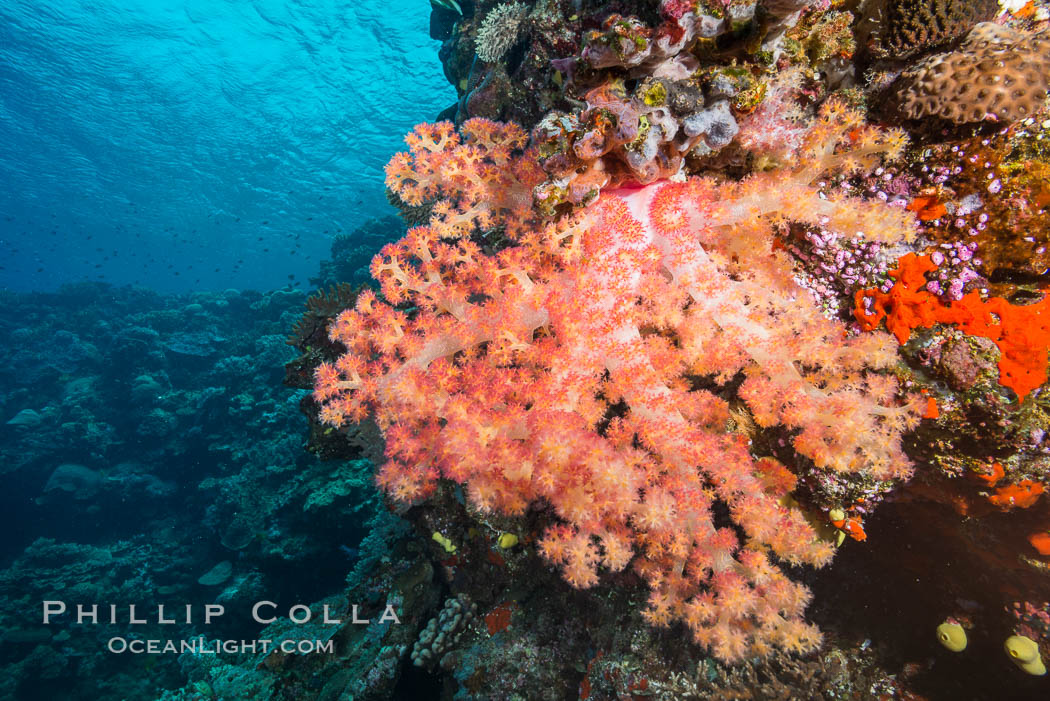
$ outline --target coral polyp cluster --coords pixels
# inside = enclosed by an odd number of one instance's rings
[[[993,19],[999,9],[996,0],[890,0],[885,3],[886,25],[880,47],[898,58],[905,58],[925,50],[944,45],[965,34],[977,23]]]
[[[831,102],[802,141],[793,167],[728,185],[705,179],[607,191],[587,210],[543,224],[525,205],[537,178],[535,150],[520,152],[522,132],[479,119],[464,123],[462,140],[448,125],[420,126],[388,168],[388,186],[410,203],[435,198],[432,221],[382,250],[371,266],[383,297],[366,292],[331,325],[330,337],[348,350],[337,362],[319,366],[315,394],[323,420],[334,426],[371,416],[385,433],[388,462],[379,469],[378,482],[397,501],[412,503],[435,494],[440,478],[464,485],[470,504],[481,512],[519,516],[545,503],[553,509],[538,548],[573,587],[593,587],[600,572],[631,568],[649,585],[648,621],[659,626],[680,620],[724,661],[782,649],[812,650],[820,635],[801,619],[809,595],[775,563],[824,565],[833,552],[796,509],[783,505],[797,478],[772,455],[755,455],[742,434],[727,430],[731,401],[765,430],[780,426],[790,438],[796,457],[832,473],[862,473],[881,480],[907,477],[911,465],[901,448],[901,433],[917,424],[921,403],[901,394],[887,370],[897,361],[892,340],[881,334],[847,337],[845,324],[827,319],[794,281],[789,257],[774,249],[773,222],[788,220],[850,232],[862,230],[883,241],[907,240],[914,232],[909,215],[882,203],[823,196],[810,183],[825,171],[851,172],[900,151],[901,138],[863,126],[856,113]],[[493,255],[471,242],[468,232],[497,226],[512,242]],[[717,526],[714,511],[726,507],[735,527]]]

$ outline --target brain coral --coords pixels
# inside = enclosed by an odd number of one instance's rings
[[[957,124],[975,123],[986,120],[1007,122],[1026,117],[1039,108],[1050,85],[1050,32],[1029,34],[991,23],[983,23],[974,27],[963,43],[954,51],[931,56],[903,73],[891,88],[891,105],[905,119],[916,120],[928,118],[942,119]]]
[[[961,37],[976,24],[994,18],[998,8],[997,0],[888,0],[886,10],[886,28],[883,49],[900,59]]]

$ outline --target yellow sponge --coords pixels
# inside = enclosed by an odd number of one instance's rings
[[[1037,676],[1045,675],[1047,671],[1039,652],[1038,643],[1024,636],[1016,635],[1008,637],[1003,646],[1011,660],[1027,673]]]
[[[432,539],[442,546],[448,553],[452,553],[456,552],[457,547],[450,539],[439,532],[435,531],[432,535]]]
[[[959,652],[965,649],[967,645],[967,636],[964,628],[957,623],[946,621],[937,626],[937,637],[941,644],[950,651]]]

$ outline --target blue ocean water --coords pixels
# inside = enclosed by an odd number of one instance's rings
[[[369,217],[392,213],[383,193],[382,168],[412,124],[434,116],[456,99],[437,58],[437,43],[427,36],[429,4],[421,0],[358,3],[333,0],[102,0],[4,0],[0,10],[0,286],[20,291],[53,289],[64,283],[86,280],[141,284],[162,291],[238,288],[269,289],[308,278],[328,252],[332,235],[353,230]]]

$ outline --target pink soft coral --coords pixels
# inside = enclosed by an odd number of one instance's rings
[[[476,119],[464,125],[462,141],[448,124],[419,128],[388,169],[389,187],[411,204],[437,200],[431,222],[383,249],[372,265],[384,299],[367,292],[331,326],[331,337],[348,348],[339,362],[319,368],[315,396],[332,426],[374,415],[387,440],[387,461],[377,480],[395,499],[408,502],[429,496],[440,477],[463,484],[475,509],[521,515],[531,504],[550,503],[560,520],[544,533],[539,550],[576,587],[592,586],[602,568],[617,572],[631,563],[652,589],[646,616],[655,626],[683,620],[696,639],[726,661],[779,648],[804,651],[817,645],[819,633],[801,619],[809,592],[786,577],[774,561],[822,566],[833,553],[796,510],[783,505],[794,480],[776,460],[752,456],[746,436],[728,431],[730,380],[760,426],[782,425],[794,435],[795,449],[826,469],[867,472],[881,479],[905,476],[910,466],[900,447],[900,432],[918,418],[913,405],[899,406],[893,381],[875,371],[895,361],[895,346],[884,333],[847,338],[844,325],[824,319],[792,277],[790,260],[772,245],[775,222],[787,219],[889,238],[906,237],[912,230],[904,214],[877,204],[823,197],[809,184],[825,169],[850,170],[898,146],[838,107],[827,110],[798,152],[800,166],[729,185],[701,179],[606,192],[585,211],[549,225],[533,219],[528,204],[532,187],[543,179],[519,129]],[[466,234],[497,225],[518,245],[487,255]],[[715,527],[714,503],[726,505],[736,527]]]

